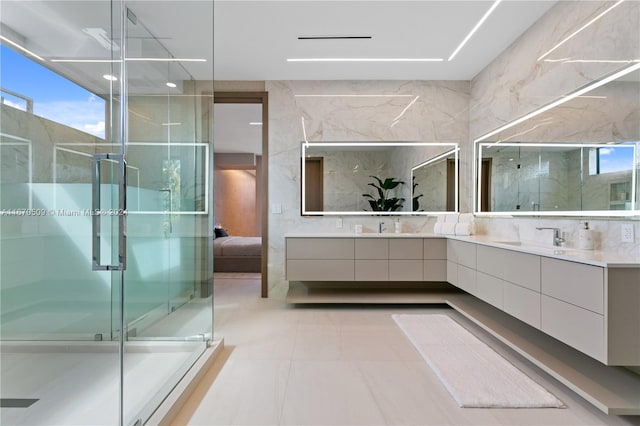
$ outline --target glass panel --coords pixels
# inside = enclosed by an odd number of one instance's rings
[[[0,324],[2,367],[0,390],[2,398],[34,398],[36,403],[25,409],[0,408],[0,424],[90,424],[98,418],[109,424],[118,424],[120,374],[118,332],[112,325],[112,318],[120,315],[112,306],[120,291],[120,272],[93,271],[93,206],[94,189],[100,189],[99,208],[108,213],[99,216],[101,261],[110,264],[118,262],[118,183],[118,162],[108,158],[99,163],[99,180],[94,182],[93,167],[94,154],[121,152],[109,124],[110,107],[117,96],[117,86],[101,77],[107,74],[117,76],[111,61],[114,51],[101,46],[82,29],[99,27],[107,38],[111,33],[112,2],[108,1],[62,2],[29,2],[8,0],[0,3],[2,42],[0,49],[2,93],[0,113]],[[89,64],[76,62],[87,57],[102,62]],[[116,4],[114,17],[121,15]]]
[[[208,286],[211,270],[209,230],[213,229],[211,216],[209,174],[210,154],[207,135],[203,131],[203,108],[211,108],[198,93],[202,91],[185,68],[159,41],[157,35],[150,32],[133,7],[127,11],[127,71],[128,139],[126,156],[128,176],[127,201],[127,269],[125,273],[125,317],[127,332],[124,361],[124,404],[126,425],[140,420],[144,423],[197,358],[203,353],[212,335],[212,296]],[[210,2],[145,2],[165,9],[166,16],[179,16],[183,7],[210,7]],[[153,366],[153,372],[140,372],[141,359]]]

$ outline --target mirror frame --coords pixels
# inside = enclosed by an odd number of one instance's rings
[[[452,142],[402,142],[384,141],[371,143],[365,142],[317,142],[303,141],[301,144],[301,202],[300,211],[302,216],[424,216],[448,213],[454,213],[458,212],[459,204],[459,144]],[[306,149],[313,147],[369,147],[367,146],[410,147],[416,147],[420,146],[433,147],[452,147],[444,154],[439,154],[437,156],[411,168],[410,173],[416,167],[432,160],[436,158],[440,158],[444,155],[450,155],[451,152],[455,151],[455,186],[456,212],[432,211],[422,211],[418,212],[408,211],[380,211],[382,212],[371,211],[306,211],[305,206],[306,202],[305,191],[305,167]],[[411,196],[413,196],[413,190],[411,189]]]
[[[544,216],[567,217],[622,217],[635,220],[640,220],[640,209],[637,199],[631,210],[590,210],[568,211],[516,211],[494,212],[484,212],[480,210],[481,199],[480,194],[481,181],[480,176],[482,159],[479,152],[480,143],[500,144],[500,141],[492,142],[488,138],[563,104],[579,96],[583,95],[608,83],[640,69],[640,62],[630,65],[583,86],[574,91],[536,109],[478,137],[473,140],[474,159],[473,164],[474,187],[473,194],[473,214],[480,217],[505,217],[520,216],[537,217]],[[539,142],[543,146],[551,146],[560,142]],[[581,145],[601,145],[597,143],[585,143]],[[635,182],[636,171],[632,175]],[[575,143],[576,147],[581,144]]]
[[[498,211],[481,211],[482,189],[482,184],[481,179],[477,179],[475,207],[475,214],[481,216],[563,216],[626,217],[640,215],[640,211],[636,208],[638,200],[636,199],[637,185],[637,166],[635,170],[631,170],[631,184],[633,189],[631,193],[631,205],[635,207],[630,210],[559,210],[561,211],[552,210],[530,211],[532,210]],[[492,147],[538,147],[542,148],[546,147],[551,148],[565,147],[586,148],[595,148],[610,147],[615,146],[604,143],[535,143],[525,142],[521,143],[515,142],[506,143],[484,142],[479,142],[477,146],[477,161],[476,166],[479,176],[482,170],[482,150],[483,146]],[[633,150],[633,159],[638,158],[637,146],[628,147]]]

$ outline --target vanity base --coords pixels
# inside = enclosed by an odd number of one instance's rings
[[[547,373],[605,413],[613,415],[640,415],[640,375],[624,367],[607,366],[501,311],[486,303],[470,295],[458,295],[447,299],[447,304],[481,327]]]
[[[378,304],[445,304],[451,296],[465,294],[447,283],[436,283],[426,286],[407,286],[404,282],[402,288],[391,288],[387,285],[372,289],[372,282],[358,288],[352,281],[347,287],[338,287],[333,283],[312,283],[290,282],[289,289],[286,299],[287,303],[302,304],[316,304],[333,303],[348,304],[355,303]]]

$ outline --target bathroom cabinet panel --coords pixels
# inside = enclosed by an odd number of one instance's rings
[[[404,260],[408,259],[421,260],[423,259],[423,243],[422,239],[394,238],[389,240],[389,259],[399,259]]]
[[[447,259],[446,265],[447,281],[451,284],[455,286],[459,286],[458,273],[458,264],[452,261],[448,260]]]
[[[606,318],[606,330],[608,354],[608,364],[615,365],[640,365],[640,268],[609,268],[607,277]]]
[[[389,265],[386,259],[384,261],[378,260],[371,260],[355,259],[355,281],[389,281]]]
[[[604,268],[545,257],[542,261],[541,270],[541,283],[542,293],[600,314],[604,314]]]
[[[540,293],[508,282],[504,282],[503,291],[503,310],[509,314],[534,327],[539,329],[541,325],[540,322],[541,297]]]
[[[599,314],[542,294],[541,299],[541,330],[570,346],[604,363],[608,363],[605,356],[605,342],[604,317]]]
[[[392,259],[389,262],[389,280],[394,281],[423,281],[423,260],[405,259],[406,260]]]
[[[387,260],[389,257],[389,240],[384,238],[378,239],[369,238],[367,239],[355,239],[355,259],[365,259],[372,260],[376,259],[381,260]]]
[[[423,281],[447,281],[447,260],[433,260],[427,259],[423,261],[424,270],[423,271]]]
[[[462,265],[457,265],[457,274],[458,282],[456,286],[465,291],[471,294],[476,295],[476,270],[466,267]]]
[[[503,305],[503,291],[504,281],[491,275],[486,274],[478,271],[476,277],[476,296],[482,300],[498,308],[502,309]]]
[[[477,269],[480,271],[533,290],[540,291],[540,256],[491,247],[483,246],[477,247]]]
[[[476,244],[453,240],[447,240],[447,259],[472,269],[476,269]]]
[[[423,245],[423,259],[447,260],[447,240],[443,238],[425,238]]]
[[[354,259],[354,248],[355,244],[353,238],[290,238],[286,240],[286,255],[287,259]]]
[[[286,279],[294,281],[354,281],[354,259],[345,260],[331,259],[316,260],[306,259],[287,259]]]

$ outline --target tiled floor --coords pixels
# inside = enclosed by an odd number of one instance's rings
[[[216,275],[214,333],[225,337],[225,348],[174,421],[174,425],[516,425],[639,425],[640,418],[607,416],[514,353],[452,310],[441,306],[339,306],[331,305],[294,307],[286,304],[282,298],[261,299],[259,276]],[[535,380],[552,392],[567,405],[567,409],[460,409],[391,318],[391,313],[414,313],[444,313],[452,316]]]

